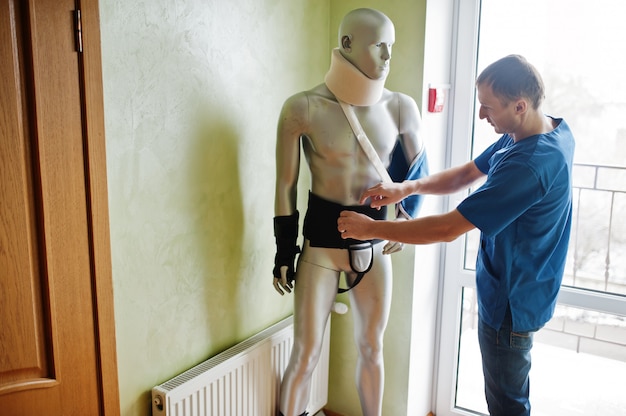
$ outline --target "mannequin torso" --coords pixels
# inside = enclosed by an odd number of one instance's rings
[[[298,169],[300,141],[311,172],[311,189],[313,193],[323,198],[345,205],[357,205],[363,191],[381,181],[380,177],[358,143],[346,118],[337,100],[324,83],[311,89],[292,96],[284,104],[279,125],[279,132],[293,132],[293,134],[279,134],[277,152],[289,152],[292,156],[287,159],[286,155],[278,155],[279,159],[291,160],[290,169]],[[423,144],[417,134],[419,119],[417,108],[413,100],[406,95],[384,89],[378,102],[369,106],[354,106],[354,111],[371,143],[385,166],[389,165],[392,152],[399,140],[404,149],[408,165],[422,150]],[[292,213],[295,202],[285,198],[286,204],[277,205],[276,215],[287,215]],[[296,174],[294,170],[288,177]],[[288,191],[282,195],[291,195]]]

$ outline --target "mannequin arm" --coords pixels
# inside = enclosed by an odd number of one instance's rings
[[[287,100],[283,106],[278,123],[276,147],[276,171],[274,232],[277,250],[273,272],[273,283],[277,293],[291,292],[295,270],[294,264],[296,255],[300,252],[297,242],[298,232],[298,214],[296,210],[297,192],[297,184],[300,165],[300,137],[304,129],[304,122],[308,105],[306,95],[298,94]]]
[[[276,147],[276,177],[275,200],[275,216],[291,215],[295,211],[297,194],[296,190],[300,165],[300,137],[304,132],[304,128],[308,106],[306,96],[301,93],[288,99],[283,106],[278,123]]]

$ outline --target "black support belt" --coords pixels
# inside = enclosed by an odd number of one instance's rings
[[[341,211],[346,210],[357,212],[368,216],[374,219],[379,220],[385,219],[387,215],[386,207],[382,207],[380,210],[364,205],[346,206],[327,200],[309,192],[309,196],[308,207],[304,221],[303,230],[304,237],[309,240],[312,247],[338,248],[346,249],[351,245],[361,242],[360,240],[350,239],[343,239],[337,227],[337,221]],[[382,240],[372,240],[373,244]]]

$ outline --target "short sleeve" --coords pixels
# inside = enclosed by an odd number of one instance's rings
[[[492,155],[500,149],[504,148],[511,144],[513,140],[510,136],[505,134],[506,135],[501,136],[500,139],[493,143],[478,156],[473,160],[477,167],[482,173],[487,174],[490,168],[490,162]]]
[[[492,236],[500,232],[542,198],[543,192],[539,179],[534,171],[526,165],[513,162],[504,162],[493,172],[491,172],[486,182],[478,189],[460,203],[457,209],[463,216],[487,236]]]

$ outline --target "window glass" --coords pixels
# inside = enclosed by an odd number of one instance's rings
[[[618,254],[626,252],[626,222],[620,214],[626,211],[626,87],[626,83],[621,82],[626,71],[626,55],[623,44],[626,34],[623,17],[626,13],[626,2],[619,0],[539,0],[482,0],[481,5],[478,56],[478,73],[491,62],[509,54],[521,54],[537,67],[544,79],[547,94],[543,109],[547,114],[565,119],[574,133],[576,140],[574,179],[574,219],[566,273],[563,283],[569,286],[626,295],[626,256]],[[497,135],[486,121],[478,119],[476,106],[473,141],[473,157],[477,155],[496,139]],[[468,269],[474,270],[479,233],[475,230],[467,236],[464,266]]]
[[[573,225],[563,285],[589,295],[600,292],[626,297],[626,222],[622,213],[626,211],[626,83],[621,81],[626,71],[626,55],[624,51],[626,3],[621,0],[481,0],[478,40],[477,74],[493,61],[509,54],[522,54],[539,69],[546,86],[546,100],[542,109],[549,115],[565,119],[574,133],[577,143],[573,176]],[[594,311],[583,301],[578,307],[558,305],[553,319],[535,335],[531,376],[531,400],[534,415],[622,415],[626,406],[622,380],[626,370],[626,320],[624,316]],[[476,289],[463,286],[456,375],[455,407],[487,415],[480,355],[476,331]],[[475,106],[471,157],[476,156],[497,138],[491,126],[478,118]],[[480,231],[475,230],[466,235],[463,265],[464,270],[474,270]]]

